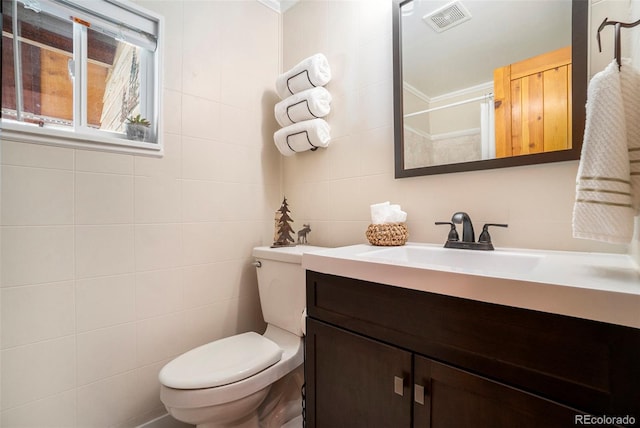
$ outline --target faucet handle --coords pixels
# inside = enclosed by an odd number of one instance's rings
[[[508,227],[508,224],[486,223],[483,227],[483,229],[479,237],[478,242],[481,243],[491,243],[491,238],[488,229],[491,226],[500,227],[504,227],[504,228]]]
[[[448,235],[447,241],[459,241],[459,236],[456,229],[455,224],[452,222],[435,222],[435,225],[449,225],[452,227],[451,228]]]

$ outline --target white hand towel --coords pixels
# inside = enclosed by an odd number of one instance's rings
[[[286,156],[290,156],[298,152],[309,150],[315,150],[319,147],[328,147],[330,140],[330,128],[327,122],[322,119],[314,119],[297,123],[286,127],[279,130],[274,133],[274,141],[280,153]]]
[[[323,87],[316,87],[295,94],[277,103],[274,108],[275,117],[279,124],[283,127],[306,120],[325,117],[330,111],[330,105],[332,98],[329,92]]]
[[[331,79],[331,72],[329,64],[326,57],[323,54],[319,53],[305,59],[288,71],[279,76],[276,80],[276,90],[281,99],[310,88],[326,85]]]
[[[627,137],[627,143],[629,155],[630,167],[632,204],[634,209],[637,214],[640,209],[640,71],[634,68],[630,59],[623,58],[620,71],[621,85],[621,89],[623,96]]]
[[[630,243],[633,231],[633,213],[631,195],[630,168],[623,96],[638,96],[638,94],[623,94],[617,63],[614,61],[594,76],[589,85],[587,97],[585,132],[577,178],[576,199],[573,214],[573,237],[616,243]]]

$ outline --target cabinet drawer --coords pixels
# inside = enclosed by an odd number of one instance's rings
[[[634,385],[640,385],[640,370],[636,362],[640,360],[640,330],[580,319],[406,289],[330,275],[307,271],[307,304],[309,316],[464,369],[590,412],[640,415],[640,393]]]

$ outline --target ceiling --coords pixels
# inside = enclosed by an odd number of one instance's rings
[[[493,80],[493,69],[571,44],[571,0],[461,0],[471,15],[471,19],[438,34],[421,19],[426,14],[448,3],[448,0],[415,0],[412,13],[402,16],[403,68],[403,81],[428,97],[434,97],[489,82]]]

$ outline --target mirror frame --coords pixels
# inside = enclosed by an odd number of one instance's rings
[[[403,89],[402,66],[402,41],[401,16],[400,9],[402,5],[414,0],[394,0],[393,7],[393,85],[395,178],[399,178],[468,171],[519,166],[562,161],[576,160],[580,158],[585,122],[585,111],[588,77],[587,73],[588,51],[588,12],[590,2],[583,0],[572,0],[572,139],[572,149],[558,151],[524,155],[502,158],[430,166],[408,169],[404,169]]]

